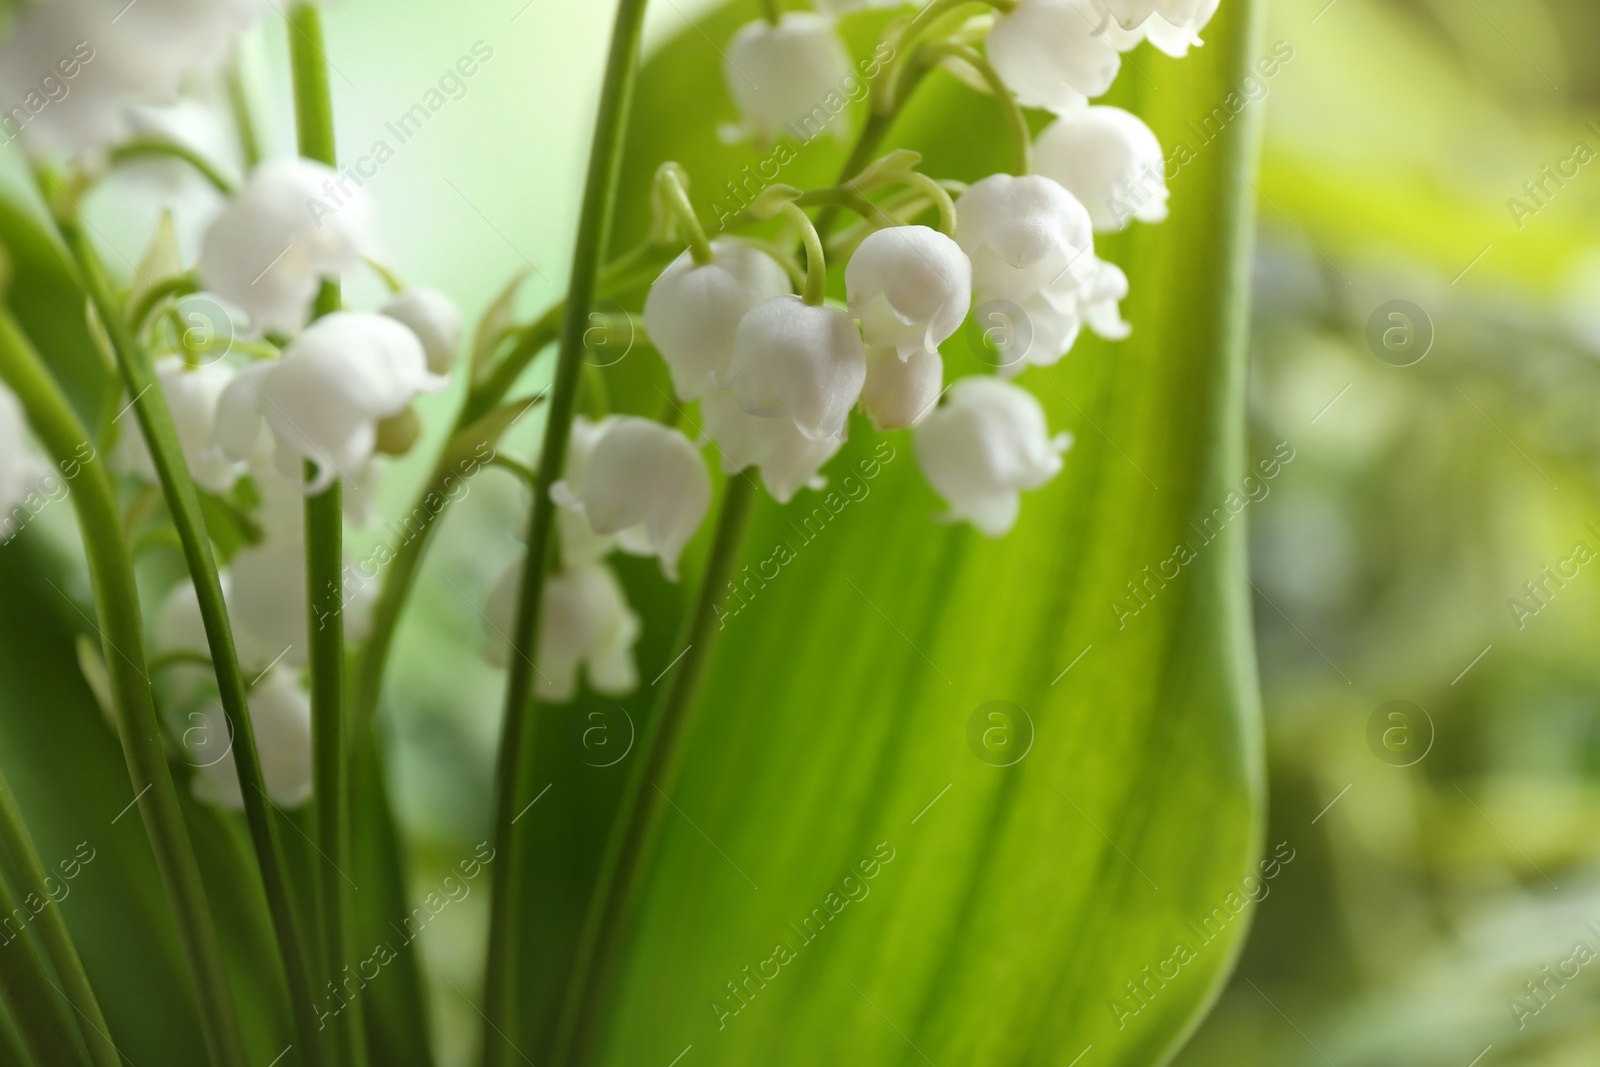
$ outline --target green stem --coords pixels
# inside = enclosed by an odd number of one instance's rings
[[[99,618],[98,623],[131,783],[169,899],[183,951],[195,986],[210,1062],[228,1067],[245,1067],[247,1062],[208,901],[163,748],[161,730],[153,705],[143,645],[143,622],[131,559],[121,528],[116,496],[103,459],[89,442],[91,438],[9,312],[0,313],[0,373],[20,399],[42,444],[62,470],[75,470],[71,495],[79,521]]]
[[[894,182],[908,186],[926,196],[938,212],[940,220],[939,229],[948,236],[954,237],[956,233],[957,217],[954,202],[948,191],[934,178],[916,171],[908,170],[885,171],[881,176],[887,182]]]
[[[946,42],[927,45],[923,52],[930,62],[940,57],[954,58],[971,66],[980,74],[1003,109],[1013,141],[1015,157],[1014,173],[1020,176],[1032,173],[1032,137],[1025,115],[1014,94],[986,57],[970,46]]]
[[[807,276],[802,298],[807,305],[820,306],[825,302],[827,270],[825,254],[817,229],[803,209],[793,203],[783,205],[783,214],[798,227],[806,253]]]
[[[190,166],[224,196],[231,195],[234,189],[234,183],[198,153],[178,143],[157,138],[138,138],[118,146],[110,152],[110,162],[115,165],[152,157],[168,157],[182,161]]]
[[[777,0],[762,0],[762,12],[764,17],[771,25],[775,26],[779,25],[781,18],[781,12]]]
[[[218,683],[220,699],[234,742],[233,751],[249,828],[289,989],[300,1042],[313,1042],[316,1031],[310,974],[290,898],[281,847],[277,838],[248,705],[248,685],[239,664],[220,580],[200,502],[162,389],[157,384],[150,356],[129,327],[122,308],[116,306],[102,261],[75,219],[58,220],[65,242],[79,269],[81,279],[110,339],[127,395],[134,397],[134,408],[193,582]],[[321,1062],[312,1052],[307,1062]]]
[[[200,291],[201,286],[196,275],[186,273],[163,280],[150,287],[128,311],[126,320],[136,334],[142,333],[155,309],[167,298],[184,296]]]
[[[252,107],[240,63],[240,57],[236,54],[228,66],[227,75],[229,98],[242,158],[247,172],[253,170],[262,160],[263,154]]]
[[[29,1054],[29,1062],[44,1067],[84,1067],[87,1063],[80,1042],[80,1032],[57,994],[45,965],[25,931],[0,945],[0,999]],[[0,906],[8,917],[18,910],[29,911],[17,903],[9,888],[0,880]]]
[[[646,866],[645,846],[653,839],[662,812],[661,797],[670,792],[679,761],[680,744],[705,659],[702,649],[713,639],[716,595],[735,570],[747,521],[756,497],[753,483],[748,477],[729,476],[719,520],[695,602],[678,646],[687,650],[651,716],[640,745],[643,758],[635,762],[618,809],[618,819],[609,840],[580,940],[551,1060],[558,1067],[586,1062],[599,1025],[604,990],[608,987],[620,937],[631,913],[640,871]]]
[[[61,995],[87,1026],[79,1026],[95,1067],[120,1067],[121,1057],[110,1038],[108,1026],[59,906],[49,888],[48,876],[7,781],[0,774],[0,842],[11,870],[16,873],[25,903],[29,897],[45,902],[37,915],[37,929],[61,985]],[[0,902],[10,915],[9,902]],[[17,1021],[20,1015],[14,1010],[11,1017]],[[0,947],[0,956],[9,950]]]
[[[533,661],[546,574],[552,553],[554,509],[548,490],[563,471],[591,307],[599,282],[617,197],[626,127],[635,85],[646,0],[619,0],[607,59],[578,228],[560,351],[540,458],[516,622],[506,696],[496,786],[495,849],[499,858],[494,868],[485,990],[485,1063],[492,1067],[506,1064],[515,1038],[517,991],[515,907],[523,836],[513,831],[515,807],[531,756],[528,723],[532,713]]]
[[[350,865],[349,735],[346,711],[344,618],[342,483],[336,479],[326,491],[305,500],[306,569],[313,738],[313,774],[319,850],[322,855],[318,881],[325,974],[338,983],[354,950],[344,869]],[[299,154],[333,168],[336,164],[333,111],[319,7],[301,0],[289,13],[289,39]],[[332,1023],[335,1060],[349,1067],[365,1067],[366,1057],[362,1004],[353,996]],[[338,311],[341,301],[338,280],[325,280],[316,299],[314,318]],[[306,478],[314,477],[314,464],[306,463]]]
[[[681,175],[681,169],[677,164],[669,162],[661,165],[657,172],[656,181],[657,187],[665,203],[681,227],[694,262],[698,265],[705,266],[713,261],[712,249],[693,207]]]

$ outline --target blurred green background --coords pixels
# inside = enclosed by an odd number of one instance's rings
[[[1268,87],[1253,348],[1251,457],[1288,440],[1296,457],[1251,515],[1256,627],[1265,692],[1271,795],[1269,847],[1285,841],[1296,855],[1259,904],[1240,969],[1179,1064],[1593,1065],[1600,1042],[1600,656],[1600,418],[1600,9],[1589,0],[1271,0],[1268,41],[1287,41],[1295,55]],[[342,155],[358,155],[452,63],[482,39],[495,57],[372,184],[398,271],[443,286],[475,314],[513,272],[530,271],[521,308],[536,311],[561,292],[610,5],[563,0],[498,0],[457,5],[395,0],[329,7]],[[451,515],[430,555],[391,670],[388,746],[418,894],[428,890],[487,833],[500,676],[479,661],[482,625],[474,605],[512,555],[523,502],[511,482],[486,477]],[[478,1017],[450,988],[478,983],[485,893],[441,912],[422,937],[444,1063],[471,1047]],[[1401,300],[1427,354],[1410,366],[1369,342],[1375,314]],[[281,40],[257,34],[248,62],[260,99],[287,100]],[[149,218],[104,206],[96,225],[132,260]],[[686,32],[708,3],[654,4],[650,39]],[[400,511],[424,472],[402,462],[387,475],[382,511]],[[1527,991],[1572,958],[1580,941],[1597,956],[1574,977]],[[1557,184],[1542,171],[1586,155],[1591,160]],[[276,108],[272,141],[290,144],[288,109]],[[1422,713],[1390,720],[1388,701],[1407,701]]]

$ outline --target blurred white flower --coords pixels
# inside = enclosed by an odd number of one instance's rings
[[[283,530],[237,552],[225,576],[227,603],[241,665],[257,671],[277,662],[299,667],[309,660],[308,635],[313,628],[335,625],[329,613],[313,619],[308,604],[303,532]],[[371,606],[377,595],[378,583],[364,580],[348,558],[342,576],[342,605],[346,640],[359,641],[368,631]],[[326,592],[318,601],[326,613]]]
[[[1050,436],[1043,408],[1029,392],[1009,382],[985,375],[960,379],[949,391],[949,399],[919,426],[914,437],[918,463],[929,483],[950,504],[949,519],[968,521],[990,537],[1002,536],[1014,526],[1020,507],[1020,491],[1041,488],[1063,468],[1061,454],[1071,446],[1071,435]]]
[[[581,510],[594,533],[616,537],[616,544],[629,554],[658,556],[665,576],[676,582],[679,556],[704,519],[711,499],[711,480],[697,449],[681,432],[653,421],[635,416],[618,416],[603,420],[575,481],[560,480],[551,487],[551,498],[568,509]]]
[[[455,302],[439,290],[424,285],[407,289],[393,297],[380,309],[380,313],[406,325],[421,341],[428,368],[434,374],[444,376],[449,374],[457,362],[460,352],[463,328],[461,314]]]
[[[299,480],[302,461],[312,463],[317,476],[304,487],[308,494],[322,493],[335,478],[354,479],[376,452],[379,421],[403,412],[418,395],[444,388],[449,381],[429,372],[421,342],[411,330],[392,318],[368,313],[338,312],[316,321],[285,350],[280,360],[248,366],[223,392],[217,414],[216,441],[226,455],[244,461],[257,449],[263,420],[276,440],[276,465],[285,478]]]
[[[916,353],[937,352],[938,346],[959,328],[971,306],[972,264],[955,240],[927,226],[895,226],[874,231],[863,240],[846,267],[845,278],[850,309],[860,320],[867,344],[892,347],[906,360]]]
[[[0,542],[9,537],[17,525],[12,513],[28,496],[39,488],[47,472],[43,464],[35,457],[28,444],[28,430],[21,404],[13,393],[4,383],[0,383]]]
[[[920,350],[903,359],[893,347],[867,346],[867,376],[861,399],[864,408],[878,430],[906,429],[915,426],[933,410],[943,388],[943,361],[938,351]]]
[[[1097,16],[1084,0],[1021,0],[1013,10],[996,18],[986,45],[990,62],[1022,105],[1065,113],[1083,106],[1087,98],[1097,97],[1109,90],[1120,68],[1120,52],[1102,32],[1103,16]]]
[[[788,503],[802,487],[820,491],[827,482],[817,473],[843,446],[843,438],[813,439],[802,434],[792,419],[755,416],[745,412],[730,389],[718,389],[706,393],[701,399],[701,413],[705,435],[716,445],[725,473],[732,474],[754,467],[758,468],[767,491],[780,503]]]
[[[44,155],[90,155],[103,151],[130,132],[126,110],[129,105],[171,103],[187,78],[199,68],[218,65],[229,53],[232,38],[248,29],[256,17],[270,7],[270,0],[138,0],[52,0],[9,7],[10,34],[0,50],[0,102],[7,141],[20,134],[34,152]]]
[[[712,242],[713,262],[699,266],[686,250],[654,281],[644,304],[643,318],[648,337],[668,364],[679,399],[694,400],[711,387],[712,377],[726,375],[732,360],[735,330],[746,313],[765,301],[793,291],[788,275],[773,257],[740,241],[720,240]]]
[[[272,160],[260,165],[205,231],[197,270],[206,287],[246,311],[263,331],[295,334],[306,322],[320,281],[353,269],[376,250],[375,212],[365,192],[323,164],[301,159]]]
[[[214,432],[219,400],[236,375],[233,368],[219,361],[197,367],[189,367],[179,356],[160,359],[155,368],[157,382],[166,400],[185,460],[196,485],[215,494],[230,490],[244,469],[244,463],[223,454],[214,444]],[[158,484],[158,475],[138,421],[130,417],[123,425],[123,433],[118,442],[116,458],[119,468],[150,484]]]
[[[725,75],[728,87],[742,115],[745,132],[766,143],[786,132],[799,141],[809,141],[826,127],[841,135],[848,127],[846,102],[853,79],[859,85],[846,49],[829,17],[814,12],[785,12],[776,26],[764,19],[748,23],[737,31],[725,51]]]
[[[613,572],[603,564],[590,564],[551,574],[546,582],[537,637],[536,691],[540,700],[565,703],[577,696],[578,668],[583,666],[589,687],[607,696],[623,696],[637,688],[638,680],[633,650],[642,628]],[[497,579],[483,611],[490,628],[484,649],[485,658],[495,666],[506,667],[516,653],[511,645],[521,584],[523,560],[521,556]]]
[[[248,694],[248,708],[266,791],[273,805],[287,809],[298,807],[312,797],[312,721],[309,695],[297,683],[294,672],[281,667],[271,670]],[[244,806],[234,753],[235,741],[220,702],[214,700],[192,715],[182,737],[189,761],[199,769],[193,787],[197,800],[238,811]]]
[[[1087,208],[1096,231],[1116,231],[1125,228],[1132,219],[1154,224],[1167,218],[1166,166],[1160,143],[1147,125],[1135,115],[1117,107],[1094,106],[1061,116],[1040,134],[1035,145],[1036,171],[1062,185]]]
[[[740,322],[735,335],[734,356],[729,377],[733,393],[746,413],[759,416],[791,418],[802,435],[814,439],[842,438],[850,412],[859,398],[866,374],[863,345],[853,318],[842,308],[806,304],[799,295],[774,298],[749,312]]]

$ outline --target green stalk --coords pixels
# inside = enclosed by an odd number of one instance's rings
[[[228,65],[227,78],[229,98],[242,158],[247,172],[251,171],[261,162],[263,155],[253,111],[243,73],[240,56],[236,54]]]
[[[825,303],[827,270],[825,255],[821,239],[813,222],[800,207],[793,203],[785,203],[782,210],[784,216],[794,222],[799,231],[806,254],[807,274],[802,299],[808,306],[819,307]]]
[[[79,1015],[85,1025],[80,1027],[94,1067],[120,1067],[121,1058],[109,1035],[109,1028],[60,909],[49,890],[45,869],[7,781],[0,774],[0,843],[11,869],[16,872],[25,903],[30,896],[47,902],[37,914],[38,933],[62,986],[61,995]],[[7,902],[0,902],[7,915],[11,912]],[[11,1017],[19,1018],[14,1009]],[[7,951],[0,947],[0,956]]]
[[[71,499],[77,512],[95,596],[99,630],[132,786],[170,902],[181,944],[195,986],[210,1062],[228,1067],[245,1067],[247,1062],[209,906],[163,748],[161,731],[153,705],[143,643],[144,632],[137,587],[111,479],[87,432],[9,312],[0,312],[0,374],[18,395],[42,444],[72,484]]]
[[[522,837],[514,832],[515,805],[531,754],[526,743],[533,692],[533,662],[546,573],[552,555],[554,506],[549,496],[550,485],[561,476],[571,427],[585,335],[607,247],[618,189],[627,120],[635,85],[646,0],[619,0],[608,54],[579,223],[561,344],[542,449],[537,461],[538,487],[534,497],[513,644],[517,654],[511,658],[497,772],[495,845],[499,859],[494,868],[485,992],[485,1062],[493,1067],[506,1064],[515,1036],[516,971],[514,909]]]
[[[705,662],[702,650],[713,640],[716,595],[734,571],[756,490],[748,477],[730,476],[704,574],[678,647],[688,649],[653,712],[641,740],[642,759],[635,762],[620,803],[617,823],[609,840],[578,947],[576,961],[559,1021],[552,1062],[558,1066],[584,1063],[592,1052],[603,996],[615,964],[619,940],[631,912],[639,872],[646,866],[646,846],[655,839],[663,809],[654,783],[669,792],[678,767],[684,728]]]
[[[342,978],[353,947],[344,870],[351,857],[348,724],[346,715],[344,621],[342,484],[336,479],[327,490],[305,501],[309,645],[313,731],[313,773],[319,849],[325,862],[319,868],[319,893],[325,973],[337,984]],[[298,2],[289,13],[289,39],[300,155],[332,167],[336,165],[332,104],[319,8],[311,3]],[[366,1060],[362,1005],[358,995],[331,1022],[336,1060],[350,1067],[364,1067]],[[338,311],[342,300],[338,280],[324,280],[313,313],[319,317]],[[314,477],[313,464],[306,463],[306,478]]]
[[[1022,177],[1032,172],[1032,136],[1024,113],[1014,94],[987,58],[970,46],[948,42],[925,45],[924,54],[930,64],[941,57],[954,58],[971,66],[979,73],[1004,111],[1013,142],[1015,161],[1013,173]]]
[[[24,930],[0,947],[0,999],[15,1026],[32,1062],[42,1067],[83,1067],[88,1063],[79,1040],[80,1034],[61,999],[53,988],[45,965]],[[26,915],[29,909],[20,907],[4,882],[0,881],[0,913],[9,916],[20,908]]]
[[[115,165],[152,157],[166,157],[176,159],[187,164],[224,196],[232,194],[234,183],[205,158],[187,147],[174,142],[156,138],[141,138],[127,142],[111,150],[110,162]]]
[[[289,990],[298,1038],[309,1049],[306,1063],[320,1064],[315,1044],[317,1031],[310,973],[289,892],[282,851],[272,816],[248,704],[248,686],[239,662],[219,576],[201,505],[163,392],[157,383],[150,355],[126,323],[123,310],[115,304],[101,259],[76,221],[68,219],[59,223],[65,241],[78,267],[84,285],[110,339],[128,396],[134,397],[134,408],[179,539],[200,609],[225,714],[234,743],[233,752],[250,833]]]

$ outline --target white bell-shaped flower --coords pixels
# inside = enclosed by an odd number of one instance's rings
[[[170,103],[186,80],[201,67],[214,66],[231,51],[229,42],[270,6],[270,0],[142,0],[134,5],[122,0],[53,0],[47,3],[7,5],[8,36],[0,50],[0,97],[5,103],[6,141],[20,134],[32,150],[44,155],[88,155],[106,149],[129,133],[126,111],[129,105]]]
[[[39,489],[47,471],[28,446],[28,432],[23,410],[17,397],[4,383],[0,383],[0,544],[11,536],[20,525],[12,513],[29,495]]]
[[[895,349],[887,346],[869,346],[866,353],[867,375],[861,399],[864,408],[878,430],[908,429],[916,425],[934,409],[943,389],[943,360],[937,351],[918,350],[903,360]]]
[[[1129,284],[1126,274],[1116,265],[1105,261],[1098,261],[1099,273],[1082,303],[1084,321],[1094,333],[1107,340],[1119,341],[1131,336],[1132,328],[1121,316],[1120,302],[1128,296]]]
[[[205,232],[197,269],[207,288],[246,311],[263,331],[294,334],[306,323],[312,299],[322,279],[337,276],[360,265],[362,257],[376,252],[374,211],[365,192],[320,163],[299,159],[271,160],[259,166]]]
[[[1014,526],[1020,507],[1020,491],[1039,488],[1051,480],[1063,467],[1061,456],[1071,445],[1070,435],[1050,436],[1044,411],[1032,394],[1013,384],[994,377],[978,376],[961,379],[950,389],[947,402],[927,417],[915,432],[915,448],[919,465],[930,485],[950,504],[949,519],[968,521],[988,536],[1002,536]]]
[[[1059,362],[1073,347],[1081,331],[1083,323],[1081,302],[1077,295],[1063,298],[1043,290],[1023,300],[1020,304],[1005,310],[1017,320],[1017,331],[1013,345],[1004,351],[996,370],[1003,377],[1012,378],[1030,366],[1052,366]]]
[[[166,400],[185,460],[195,484],[213,493],[226,493],[244,470],[244,464],[223,454],[214,444],[215,423],[220,397],[235,377],[234,369],[221,361],[191,368],[179,357],[173,356],[160,360],[155,367],[157,382]],[[120,468],[150,484],[158,484],[158,475],[137,420],[130,418],[123,422],[123,434],[118,443],[117,461]]]
[[[463,332],[462,316],[455,302],[439,290],[424,285],[407,289],[393,297],[380,309],[380,313],[405,324],[421,341],[429,370],[434,374],[444,376],[450,373],[459,357]]]
[[[642,628],[613,572],[603,564],[590,564],[550,574],[545,584],[535,656],[536,690],[539,699],[557,703],[570,701],[577,695],[578,669],[583,666],[589,687],[606,696],[620,697],[637,689],[638,679],[633,650]],[[521,556],[497,579],[483,611],[489,627],[484,653],[491,665],[506,667],[517,653],[511,645],[521,584],[523,560]]]
[[[1218,9],[1220,0],[1093,0],[1097,7],[1111,17],[1123,31],[1136,31],[1139,39],[1147,39],[1158,49],[1177,58],[1185,57],[1190,47],[1203,44],[1199,35]]]
[[[853,318],[843,309],[826,305],[809,305],[798,296],[782,296],[764,303],[747,314],[737,327],[730,377],[732,391],[745,412],[756,416],[790,418],[802,434],[814,440],[843,437],[850,412],[858,400],[866,377],[864,349]]]
[[[987,54],[992,65],[1022,105],[1064,113],[1082,107],[1086,99],[1099,96],[1109,90],[1120,68],[1121,54],[1100,30],[1104,19],[1084,10],[1085,5],[1071,0],[1021,0],[1012,11],[997,17],[987,39]]]
[[[1155,134],[1140,118],[1122,109],[1108,106],[1093,106],[1061,116],[1040,134],[1035,145],[1036,170],[1060,184],[1085,206],[1097,231],[1120,231],[1134,219],[1154,224],[1167,218],[1166,162]]]
[[[709,264],[697,265],[687,250],[669,265],[652,285],[644,305],[643,318],[647,334],[668,365],[677,395],[684,401],[693,400],[712,387],[713,378],[727,375],[733,357],[734,335],[741,319],[752,309],[770,299],[793,292],[786,270],[771,256],[741,241],[717,240],[711,243],[713,258]]]
[[[852,84],[862,85],[831,18],[814,12],[784,12],[776,25],[761,19],[741,27],[728,44],[725,53],[725,79],[742,116],[745,132],[765,143],[784,135],[805,143],[829,129],[840,135],[848,128],[848,105]]]
[[[336,624],[331,614],[310,618],[303,537],[287,529],[237,552],[224,576],[228,610],[242,666],[259,671],[276,662],[298,667],[309,661],[309,631]],[[342,620],[347,640],[358,641],[368,632],[372,604],[378,593],[377,582],[364,582],[352,560],[347,557],[341,580]],[[326,612],[326,592],[318,601]]]
[[[957,201],[959,243],[973,262],[974,287],[979,301],[1004,300],[1020,304],[1042,291],[1057,301],[1073,295],[1094,278],[1095,270],[1092,224],[1087,209],[1060,184],[1044,176],[995,174],[972,184]]]
[[[273,805],[291,810],[310,800],[313,790],[311,705],[309,695],[299,685],[292,670],[275,667],[248,692],[247,704],[266,791]],[[244,804],[234,753],[235,740],[220,702],[214,700],[192,716],[181,737],[188,761],[199,769],[193,787],[197,800],[238,811]]]
[[[768,492],[780,503],[788,503],[801,488],[822,489],[827,481],[817,473],[843,446],[842,438],[813,439],[802,434],[792,419],[763,417],[746,413],[730,388],[707,392],[701,399],[701,413],[705,435],[716,446],[724,472],[731,475],[756,466]]]
[[[683,549],[697,531],[708,510],[711,497],[711,480],[697,449],[682,433],[653,421],[635,416],[618,416],[603,421],[601,434],[591,447],[576,482],[559,481],[551,488],[552,499],[566,507],[582,511],[594,533],[615,536],[618,546],[631,554],[657,556],[668,579],[677,581],[677,565]]]
[[[279,361],[254,365],[241,372],[224,392],[218,409],[216,439],[226,456],[246,461],[257,448],[263,420],[275,438],[277,467],[284,476],[297,481],[302,462],[310,461],[317,476],[305,486],[307,494],[321,493],[335,478],[354,479],[376,452],[378,421],[403,412],[418,395],[443,389],[449,381],[429,372],[421,343],[410,329],[391,318],[368,313],[338,312],[318,320],[288,347]]]
[[[924,225],[881,228],[866,236],[851,258],[844,272],[850,309],[860,320],[866,343],[895,348],[903,360],[916,353],[937,352],[938,345],[955,333],[967,315],[971,303],[972,265],[956,240]]]

